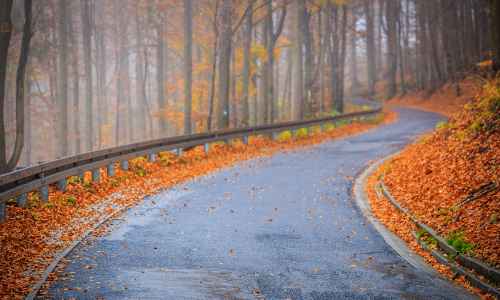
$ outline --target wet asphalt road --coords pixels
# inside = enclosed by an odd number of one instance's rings
[[[405,109],[401,109],[399,121],[364,134],[266,158],[243,162],[236,166],[176,187],[144,200],[142,204],[132,209],[122,218],[113,222],[110,233],[74,250],[68,258],[73,261],[66,268],[67,274],[76,273],[53,284],[50,291],[53,298],[104,299],[376,299],[448,299],[467,298],[463,291],[450,283],[417,270],[400,258],[362,216],[351,198],[352,179],[372,160],[385,156],[401,148],[418,134],[434,127],[440,117],[434,114]]]

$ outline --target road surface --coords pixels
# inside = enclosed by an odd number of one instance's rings
[[[127,212],[123,218],[114,221],[109,233],[75,249],[69,256],[71,262],[65,269],[65,275],[50,287],[51,296],[57,299],[74,297],[78,299],[289,299],[455,299],[469,297],[463,290],[444,280],[415,269],[395,253],[363,217],[352,200],[351,190],[354,177],[373,160],[397,151],[419,134],[434,127],[441,118],[435,114],[400,108],[399,120],[395,123],[383,126],[363,134],[265,158],[252,160],[175,187],[145,199],[143,203]]]

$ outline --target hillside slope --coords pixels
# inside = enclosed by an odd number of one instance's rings
[[[386,163],[371,178],[368,192],[374,213],[387,227],[395,232],[405,240],[418,252],[416,244],[410,234],[415,228],[393,209],[390,204],[380,201],[372,188],[381,178],[394,196],[402,206],[410,210],[417,218],[431,227],[448,240],[459,240],[464,252],[483,261],[496,268],[500,267],[500,143],[500,79],[487,81],[481,88],[477,96],[472,98],[456,113],[452,115],[448,122],[439,124],[434,132],[423,137]],[[453,111],[452,102],[455,106],[464,99],[453,100],[448,100],[448,106],[443,105],[442,111]],[[430,99],[426,102],[438,101],[442,94]],[[429,262],[436,264],[430,257],[426,257]],[[398,103],[405,103],[404,99],[398,99]],[[438,267],[442,272],[447,273],[443,268]]]

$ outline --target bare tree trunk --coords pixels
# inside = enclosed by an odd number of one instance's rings
[[[60,147],[59,156],[66,156],[69,154],[68,149],[68,19],[67,1],[63,0],[58,0],[58,22],[59,46],[59,77],[58,81],[59,85],[58,104],[59,111],[58,141]]]
[[[241,125],[245,127],[249,125],[249,110],[250,112],[249,103],[250,75],[250,65],[251,53],[252,33],[253,23],[252,25],[253,13],[252,14],[253,7],[253,3],[254,2],[250,1],[249,6],[249,12],[245,19],[244,29],[243,44],[243,59],[244,63],[243,68],[243,84],[242,109],[242,114]]]
[[[91,25],[90,0],[81,0],[81,10],[83,42],[84,65],[86,82],[85,94],[86,112],[85,122],[87,130],[86,139],[86,149],[91,152],[94,148],[93,102],[93,96],[92,92],[93,88],[93,84],[91,48]]]
[[[359,80],[357,70],[357,19],[356,12],[352,11],[351,15],[351,19],[350,42],[350,58],[351,62],[350,62],[351,86],[351,95],[355,95],[359,88]]]
[[[158,103],[160,110],[159,126],[162,136],[167,134],[167,130],[166,107],[167,105],[165,97],[165,76],[164,78],[165,70],[165,44],[164,27],[165,25],[163,16],[160,16],[160,20],[157,29],[158,43],[157,50],[156,55],[157,53],[157,85],[158,91],[157,95]]]
[[[493,44],[493,62],[494,62],[493,66],[495,71],[498,72],[500,69],[500,1],[494,0],[489,0],[490,2],[491,13],[492,31],[491,29]]]
[[[294,9],[293,18],[293,29],[295,33],[293,43],[293,62],[292,91],[293,113],[293,118],[300,120],[304,118],[304,100],[303,60],[303,56],[302,47],[304,43],[303,30],[303,17],[305,9],[305,0],[295,0],[293,3]]]
[[[364,7],[366,18],[366,28],[367,34],[366,38],[367,56],[367,61],[368,83],[368,93],[369,97],[374,97],[375,93],[376,76],[376,72],[375,39],[374,22],[373,13],[373,7],[372,0],[364,0]]]
[[[341,30],[341,45],[339,64],[339,76],[338,80],[339,84],[338,89],[338,98],[336,102],[336,110],[341,113],[345,112],[344,111],[344,100],[345,78],[345,69],[346,49],[347,39],[346,35],[347,27],[347,13],[348,9],[345,4],[342,8],[342,16],[341,23],[342,21]]]
[[[5,77],[5,73],[6,63],[0,66],[0,108],[2,112],[0,114],[0,121],[2,121],[1,130],[0,146],[2,146],[0,154],[0,173],[4,173],[13,170],[19,162],[24,146],[25,121],[24,117],[25,113],[25,76],[32,34],[31,21],[32,23],[32,0],[24,0],[24,12],[25,22],[23,28],[23,34],[21,44],[21,50],[16,73],[16,129],[15,142],[12,154],[8,160],[6,156],[5,141],[5,129],[3,124],[4,118]],[[6,62],[10,41],[12,25],[10,15],[12,7],[12,1],[5,1],[0,8],[6,9],[0,13],[0,21],[7,26],[7,30],[0,31],[0,62]]]
[[[218,29],[218,7],[219,1],[217,0],[215,6],[213,19],[214,39],[212,50],[213,51],[212,60],[212,64],[210,84],[209,98],[208,102],[209,108],[207,120],[207,130],[209,133],[212,129],[212,122],[214,110],[215,85],[216,77],[216,70],[218,54],[218,42],[219,38]]]
[[[191,0],[184,0],[184,78],[184,95],[185,99],[184,106],[184,134],[191,134],[191,117],[192,95],[192,28],[192,5]]]
[[[97,6],[96,10],[97,14],[97,18],[99,21],[99,25],[95,31],[96,65],[96,75],[97,83],[96,81],[97,93],[97,125],[96,123],[97,131],[97,148],[102,148],[103,144],[107,145],[111,142],[108,140],[104,141],[103,131],[102,129],[103,125],[110,123],[109,116],[109,112],[107,95],[105,83],[106,81],[106,65],[107,67],[106,50],[105,35],[106,27],[104,23],[105,13],[104,9],[105,7],[103,1],[97,1]]]
[[[140,9],[136,8],[135,18],[136,24],[136,41],[137,45],[136,54],[136,65],[135,69],[136,75],[136,101],[138,108],[137,117],[137,131],[140,132],[143,136],[147,134],[146,121],[146,114],[145,79],[144,62],[145,58],[142,51],[146,48],[142,46],[143,42],[143,32],[142,23],[141,23],[139,10]],[[136,5],[139,6],[138,2]]]
[[[221,32],[220,49],[221,49],[219,61],[219,77],[218,100],[219,107],[218,116],[218,128],[221,129],[229,127],[229,98],[230,76],[230,66],[232,42],[232,0],[223,0],[221,11]]]
[[[387,52],[388,74],[388,86],[387,97],[391,98],[395,96],[397,92],[397,63],[398,59],[397,50],[397,21],[399,14],[399,0],[386,0],[386,11],[387,33]]]
[[[79,47],[74,29],[73,23],[72,12],[68,15],[69,21],[69,36],[71,43],[72,68],[73,82],[73,107],[72,111],[73,121],[74,151],[75,154],[82,152],[81,146],[80,125],[80,111],[79,107],[80,99],[80,92],[79,94],[80,86],[79,61],[79,53],[78,49]]]
[[[6,86],[7,61],[12,32],[11,9],[12,11],[13,0],[7,0],[3,1],[0,1],[0,23],[6,30],[0,30],[0,173],[3,173],[7,171],[6,144],[5,114]]]

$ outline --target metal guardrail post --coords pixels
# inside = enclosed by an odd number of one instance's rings
[[[4,222],[7,216],[7,213],[6,206],[5,202],[0,202],[0,223]]]
[[[125,171],[127,171],[129,168],[129,164],[128,160],[124,160],[120,162],[120,168]]]
[[[177,155],[182,155],[183,148],[204,143],[204,152],[209,153],[210,143],[223,142],[229,145],[232,139],[243,139],[243,143],[248,144],[250,135],[263,135],[270,136],[274,132],[274,139],[279,132],[291,130],[294,138],[305,130],[309,132],[311,127],[327,123],[331,124],[350,123],[349,119],[356,119],[371,118],[382,110],[379,105],[374,105],[372,110],[355,113],[350,113],[335,117],[326,117],[317,119],[293,121],[242,128],[223,130],[217,132],[198,135],[173,137],[153,140],[96,151],[89,153],[66,157],[39,165],[26,168],[21,171],[15,171],[11,173],[0,175],[0,205],[11,198],[15,198],[28,191],[39,190],[42,200],[47,201],[48,197],[48,184],[57,183],[58,190],[65,191],[67,187],[67,177],[76,174],[83,178],[83,172],[92,171],[95,180],[96,169],[106,167],[109,175],[114,175],[115,170],[110,161],[120,161],[120,168],[125,171],[129,169],[129,160],[135,157],[147,154],[151,151],[167,151],[177,151]],[[65,179],[59,179],[64,175]]]
[[[91,171],[92,175],[92,181],[98,183],[100,182],[100,169],[95,169]]]
[[[65,192],[67,187],[67,179],[65,178],[60,180],[57,183],[57,187],[60,191]]]
[[[151,162],[155,162],[156,160],[156,155],[155,153],[152,153],[148,154],[148,161]]]
[[[26,207],[27,203],[27,193],[24,193],[16,197],[16,202],[18,207]]]
[[[272,132],[271,137],[272,140],[277,140],[278,136],[279,136],[278,132]]]
[[[39,192],[40,194],[40,198],[43,203],[44,203],[48,202],[49,196],[49,189],[48,185],[46,185],[41,187]]]
[[[108,177],[112,177],[116,175],[115,168],[115,167],[114,163],[111,163],[107,165],[107,175]]]

